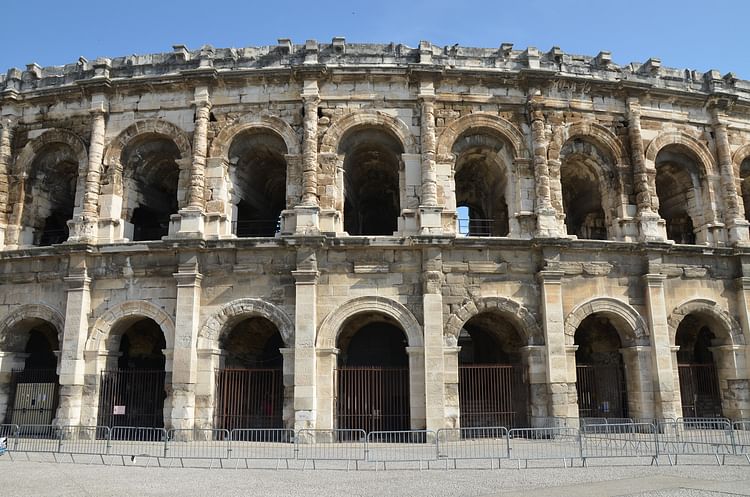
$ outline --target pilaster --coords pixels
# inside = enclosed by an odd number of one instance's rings
[[[65,318],[59,365],[60,399],[57,414],[57,423],[63,425],[76,425],[80,423],[82,403],[83,388],[85,381],[86,365],[84,355],[84,350],[89,328],[88,317],[91,307],[90,288],[91,278],[88,278],[85,255],[75,255],[71,254],[70,263],[71,270],[65,279],[66,289],[66,303]]]
[[[5,116],[4,113],[0,117],[0,250],[5,246],[5,235],[9,220],[7,219],[10,185],[10,173],[12,154],[11,144],[16,121],[12,116]]]
[[[734,245],[748,244],[750,237],[748,230],[748,221],[744,218],[737,192],[737,180],[732,162],[731,151],[726,124],[723,122],[718,105],[711,105],[711,111],[712,121],[721,180],[721,197],[723,201],[723,219],[726,224],[730,243]]]
[[[547,150],[549,142],[546,130],[546,123],[543,111],[543,102],[540,97],[529,97],[528,105],[531,123],[533,164],[535,187],[535,210],[537,221],[535,237],[559,237],[563,235],[551,200],[550,173],[547,158]]]
[[[426,428],[432,430],[436,430],[446,427],[444,361],[443,314],[442,282],[443,278],[441,249],[436,248],[428,248],[423,251],[423,308],[424,338],[424,375]]]
[[[318,234],[320,230],[320,204],[318,194],[318,108],[320,101],[317,79],[306,79],[303,84],[303,88],[301,92],[304,113],[303,120],[302,161],[302,193],[299,205],[295,206],[293,210],[294,218],[294,234]]]
[[[677,374],[675,351],[670,340],[664,285],[666,275],[649,273],[643,276],[645,290],[649,329],[651,330],[651,352],[652,374],[654,389],[654,396],[655,418],[676,418],[681,417],[681,403],[679,393],[679,384],[676,380]]]
[[[188,191],[188,199],[187,206],[179,211],[179,230],[174,234],[181,238],[202,238],[205,231],[205,182],[208,146],[208,140],[207,136],[210,117],[211,104],[209,90],[207,86],[197,86],[194,91],[195,118],[192,149],[193,153],[189,175],[190,181]]]
[[[575,377],[570,378],[568,363],[568,352],[565,341],[562,293],[562,282],[563,272],[556,270],[544,270],[539,272],[537,276],[541,289],[543,329],[547,352],[546,357],[546,376],[548,391],[549,408],[548,415],[558,417],[578,417],[578,408],[575,393]]]
[[[197,253],[180,253],[180,263],[178,267],[178,272],[173,274],[177,287],[174,348],[171,355],[172,386],[171,401],[167,406],[172,410],[168,418],[171,422],[171,428],[188,429],[194,427],[196,385],[198,377],[197,339],[200,313],[202,275],[199,271],[198,257]]]
[[[294,369],[294,429],[311,429],[316,427],[316,351],[315,347],[317,327],[317,283],[319,275],[317,268],[317,261],[314,249],[307,247],[300,247],[297,256],[297,269],[291,273],[295,280],[295,318]]]

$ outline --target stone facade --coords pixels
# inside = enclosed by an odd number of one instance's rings
[[[56,423],[96,425],[101,371],[117,366],[123,333],[138,320],[151,319],[163,333],[166,376],[165,425],[173,428],[212,427],[216,400],[214,371],[223,363],[222,339],[240,321],[258,316],[275,327],[283,341],[284,423],[293,428],[336,428],[336,372],[343,330],[359,322],[386,321],[403,332],[408,359],[410,427],[435,429],[461,425],[459,373],[462,331],[468,322],[484,315],[517,334],[531,421],[549,416],[577,416],[576,367],[577,332],[592,316],[616,331],[627,386],[629,415],[640,419],[682,416],[678,362],[680,325],[709,328],[723,416],[750,418],[747,341],[750,337],[750,250],[745,202],[750,201],[750,83],[728,75],[662,68],[658,60],[619,67],[605,51],[593,57],[533,49],[454,47],[350,44],[337,37],[330,43],[280,41],[276,46],[229,49],[175,47],[171,53],[80,61],[61,67],[10,69],[0,82],[0,414],[9,404],[11,370],[24,367],[28,331],[43,324],[56,332],[60,396]]]

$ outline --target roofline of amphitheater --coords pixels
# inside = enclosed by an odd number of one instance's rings
[[[78,93],[89,85],[94,89],[133,84],[176,83],[198,80],[230,80],[234,77],[276,77],[302,79],[316,75],[356,73],[373,74],[425,74],[434,78],[464,76],[479,78],[502,78],[510,81],[528,81],[531,86],[534,82],[554,79],[588,82],[610,90],[620,90],[632,94],[647,93],[670,94],[696,100],[715,98],[750,106],[750,81],[738,79],[732,72],[722,75],[716,69],[703,72],[662,67],[660,59],[651,58],[644,62],[619,65],[614,63],[610,52],[603,51],[595,56],[584,56],[565,53],[558,46],[544,52],[532,47],[517,51],[511,43],[503,43],[497,48],[473,48],[456,45],[439,47],[422,40],[416,48],[401,44],[364,44],[346,43],[345,38],[333,38],[330,44],[309,40],[303,44],[294,44],[288,39],[280,39],[276,45],[239,48],[214,48],[208,45],[192,51],[183,45],[175,45],[172,52],[97,59],[91,62],[82,57],[74,64],[42,67],[34,63],[28,64],[25,70],[12,68],[0,76],[0,103],[73,91]]]

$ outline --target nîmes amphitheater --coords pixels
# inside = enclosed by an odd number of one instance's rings
[[[460,46],[353,44],[336,37],[330,43],[279,41],[276,45],[233,49],[175,47],[168,53],[79,61],[64,66],[11,68],[0,81],[0,422],[19,424],[237,429],[259,428],[396,430],[491,426],[539,426],[554,418],[676,419],[686,417],[750,418],[750,222],[750,83],[731,74],[664,68],[658,59],[618,66],[608,51],[584,57],[553,49],[469,48]]]

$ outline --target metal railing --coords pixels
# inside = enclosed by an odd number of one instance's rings
[[[376,468],[392,466],[430,468],[432,463],[456,467],[459,461],[489,461],[491,467],[500,467],[504,461],[514,461],[520,469],[522,462],[528,467],[530,461],[561,461],[565,467],[573,466],[577,459],[584,466],[593,459],[605,461],[621,458],[644,459],[656,465],[663,456],[672,464],[677,464],[678,457],[693,456],[712,459],[723,465],[727,456],[741,457],[750,464],[750,419],[733,422],[723,418],[687,418],[650,423],[631,420],[556,418],[533,420],[540,426],[531,428],[484,427],[448,428],[438,430],[374,431],[369,433],[352,429],[315,430],[265,429],[172,429],[128,427],[31,425],[0,424],[0,438],[7,439],[7,453],[46,454],[56,458],[63,456],[75,462],[88,457],[91,462],[98,457],[104,465],[120,460],[124,465],[142,461],[184,465],[187,460],[200,460],[209,467],[232,460],[236,466],[242,461],[260,460],[282,462],[300,461],[302,468],[324,461],[357,466],[364,462]]]

